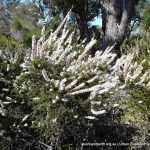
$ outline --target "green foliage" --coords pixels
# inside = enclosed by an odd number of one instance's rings
[[[4,48],[8,46],[9,47],[19,48],[20,43],[19,42],[15,40],[10,37],[7,37],[3,35],[0,35],[0,48]]]
[[[17,17],[16,16],[13,20],[12,26],[15,31],[22,31],[28,29],[26,27],[26,23],[24,22],[25,21]]]
[[[145,30],[148,31],[150,27],[150,4],[148,2],[145,10],[144,13],[144,20],[143,25]]]
[[[20,1],[4,1],[2,7],[1,5],[2,9],[0,11],[0,15],[1,19],[0,24],[0,46],[2,46],[6,47],[11,45],[17,47],[17,48],[21,46],[22,45],[27,48],[31,47],[31,39],[33,34],[34,34],[38,37],[37,38],[39,37],[39,32],[40,32],[38,27],[36,27],[36,24],[38,20],[38,14],[35,12],[36,8],[34,3],[24,3],[20,4]]]
[[[150,90],[149,88],[145,88],[141,86],[137,85],[133,84],[135,83],[130,83],[128,86],[128,92],[131,96],[130,100],[127,102],[126,107],[126,116],[125,114],[126,118],[127,116],[126,121],[130,121],[137,125],[142,126],[148,127],[149,125],[150,119],[149,121],[150,117],[149,115],[150,110],[149,105],[150,94]]]
[[[130,39],[126,39],[123,44],[122,47],[123,54],[124,53],[129,53],[133,51],[136,51],[135,61],[139,62],[138,63],[142,61],[143,59],[147,59],[147,62],[144,64],[148,64],[148,63],[150,59],[150,50],[149,52],[150,48],[150,35],[146,33],[140,33],[142,34],[133,35],[128,38]]]
[[[25,47],[30,47],[31,49],[32,43],[32,36],[35,35],[38,40],[39,38],[41,33],[41,29],[39,28],[35,28],[37,29],[31,30],[27,32],[23,35],[22,42]]]
[[[37,136],[36,132],[31,126],[31,121],[32,121],[29,115],[30,115],[32,109],[27,100],[25,97],[19,97],[19,94],[15,89],[16,84],[15,83],[16,78],[20,76],[21,70],[22,70],[20,65],[24,60],[25,53],[21,50],[17,50],[13,48],[8,48],[1,51],[0,60],[0,111],[0,129],[1,133],[0,138],[2,146],[3,144],[8,143],[7,147],[11,142],[11,146],[16,149],[23,148],[27,147],[29,144],[31,147],[34,142],[33,140],[36,140],[36,136]],[[25,117],[27,116],[29,117],[23,120],[24,116]],[[33,136],[36,135],[35,137]]]
[[[130,83],[127,88],[128,94],[132,95],[131,96],[130,99],[122,104],[121,106],[124,111],[124,116],[122,119],[124,123],[129,124],[135,125],[140,129],[138,132],[139,135],[136,137],[136,141],[134,142],[138,142],[140,138],[141,140],[142,141],[149,142],[148,138],[150,137],[146,136],[149,134],[150,128],[150,92],[150,88],[146,88],[138,85],[133,84],[135,83]],[[132,146],[133,149],[141,149],[141,147],[140,146],[134,147],[136,146]],[[150,148],[149,145],[144,147],[146,148],[144,149],[148,149]]]

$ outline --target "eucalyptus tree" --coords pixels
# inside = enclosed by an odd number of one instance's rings
[[[119,57],[120,55],[120,47],[126,35],[131,32],[131,31],[135,25],[135,24],[139,24],[142,19],[141,16],[143,8],[144,5],[143,5],[146,0],[92,0],[67,0],[69,1],[63,0],[44,0],[43,2],[48,6],[50,10],[52,15],[55,16],[59,14],[65,16],[71,7],[73,7],[72,12],[76,14],[75,16],[77,24],[80,30],[81,35],[81,39],[82,38],[88,37],[89,33],[88,22],[93,20],[94,18],[95,17],[101,14],[102,18],[102,30],[100,38],[100,49],[104,51],[108,46],[112,46],[115,45],[114,48],[114,52],[118,54]]]
[[[120,46],[122,43],[125,37],[128,27],[131,22],[132,18],[134,20],[137,18],[139,18],[137,14],[137,6],[142,5],[143,5],[144,1],[136,0],[99,0],[100,7],[102,15],[102,33],[100,39],[100,49],[104,51],[108,46],[113,46],[114,44],[114,52],[118,54],[119,57],[121,55],[120,50]]]

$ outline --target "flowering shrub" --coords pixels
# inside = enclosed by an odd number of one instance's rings
[[[42,30],[41,37],[38,41],[35,41],[35,37],[33,37],[31,57],[22,64],[23,71],[17,79],[16,81],[16,85],[19,95],[23,95],[28,98],[28,102],[33,106],[33,113],[34,119],[33,123],[40,131],[47,138],[55,141],[77,143],[77,141],[83,142],[83,139],[88,140],[90,134],[85,138],[86,133],[93,128],[90,123],[94,124],[98,120],[104,117],[106,122],[110,122],[109,116],[107,119],[108,114],[119,115],[114,113],[114,110],[119,110],[120,105],[122,102],[117,94],[115,98],[115,93],[118,93],[124,90],[129,83],[134,82],[134,84],[140,85],[148,88],[150,83],[149,80],[149,70],[142,71],[143,69],[143,65],[146,60],[144,60],[138,64],[137,62],[133,63],[135,57],[135,53],[124,55],[114,63],[116,55],[111,52],[112,47],[109,47],[105,52],[97,51],[94,56],[89,55],[90,51],[96,42],[93,38],[88,44],[85,45],[86,39],[79,43],[79,38],[76,30],[70,32],[67,28],[66,17],[55,32],[51,33],[48,39],[45,39],[44,31],[45,29]]]
[[[131,98],[132,94],[128,94],[128,85],[133,84],[136,86],[149,89],[150,85],[150,72],[149,68],[150,64],[146,59],[139,62],[134,62],[135,58],[135,52],[123,56],[115,61],[117,55],[111,52],[113,47],[108,47],[105,52],[97,51],[93,57],[89,54],[96,42],[94,38],[86,45],[86,39],[82,41],[79,41],[78,31],[76,29],[71,33],[67,28],[66,17],[56,30],[46,39],[44,34],[45,28],[42,29],[41,37],[37,42],[34,35],[32,39],[32,51],[25,56],[23,62],[19,65],[22,69],[19,74],[16,74],[13,81],[13,85],[17,99],[30,106],[31,106],[31,111],[27,111],[22,118],[23,123],[30,115],[32,125],[45,140],[50,142],[46,143],[57,142],[58,145],[76,144],[79,145],[83,142],[96,142],[108,140],[110,142],[114,141],[117,142],[122,140],[126,142],[126,138],[117,133],[117,127],[112,131],[102,126],[105,126],[117,124],[121,121],[121,113],[124,108],[123,103]],[[116,139],[108,137],[114,130],[118,136]],[[145,61],[149,65],[145,70],[144,67]],[[1,115],[5,112],[1,106]],[[132,139],[132,137],[127,137],[129,143]],[[124,130],[122,131],[126,133],[128,131]],[[4,101],[0,104],[3,106]]]

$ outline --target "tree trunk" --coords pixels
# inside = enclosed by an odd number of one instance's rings
[[[90,12],[89,7],[89,1],[79,1],[81,2],[77,2],[81,5],[76,5],[76,6],[73,10],[76,15],[77,15],[76,18],[77,24],[80,31],[80,39],[82,40],[86,38],[87,38],[87,42],[90,41],[90,34],[88,26],[88,20],[89,22],[88,15],[86,14],[90,13],[89,10]]]
[[[121,53],[120,52],[120,46],[122,43],[124,39],[126,30],[128,26],[129,22],[129,18],[131,14],[133,3],[134,0],[104,0],[101,2],[102,18],[102,33],[100,39],[100,49],[104,52],[106,48],[114,45],[113,53],[114,51],[120,58]]]
[[[77,18],[77,21],[80,32],[80,37],[83,41],[84,37],[85,39],[86,37],[88,42],[90,39],[90,37],[88,27],[87,21],[83,18]]]

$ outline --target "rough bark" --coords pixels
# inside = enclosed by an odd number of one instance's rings
[[[102,33],[100,39],[100,49],[104,51],[108,46],[112,46],[115,45],[113,50],[116,54],[117,52],[118,57],[120,57],[120,46],[122,43],[124,39],[126,30],[130,21],[129,19],[131,14],[133,3],[134,0],[102,0],[100,4],[101,5],[102,15]]]

